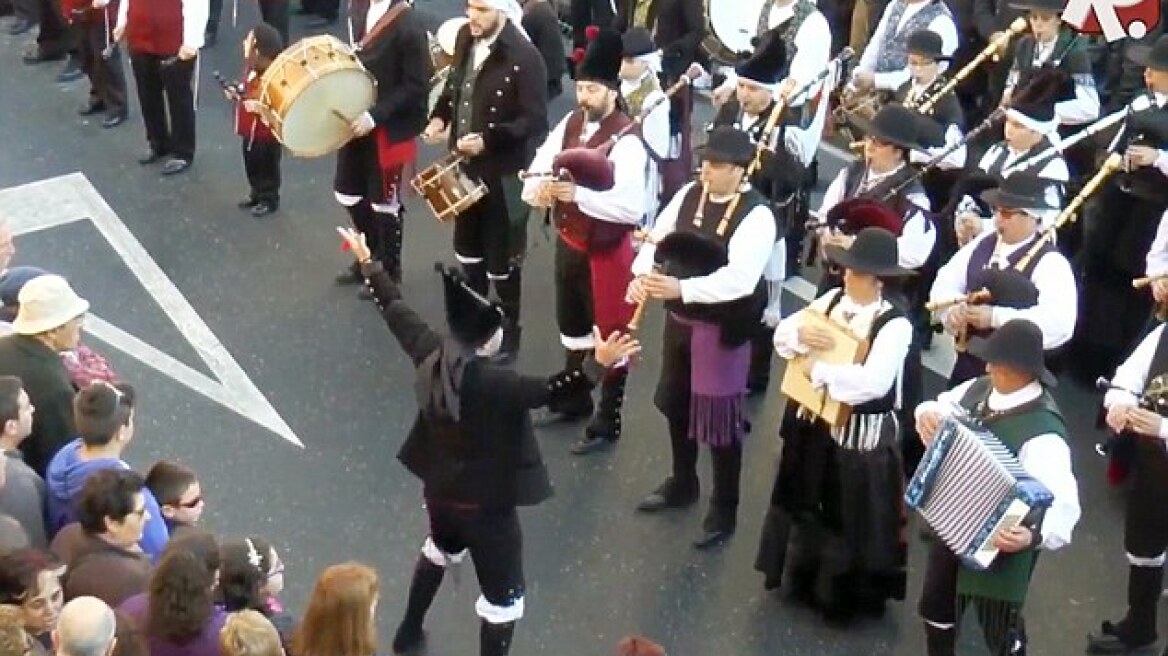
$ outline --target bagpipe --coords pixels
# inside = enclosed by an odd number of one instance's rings
[[[1108,458],[1107,475],[1108,482],[1113,485],[1119,485],[1127,478],[1135,452],[1137,441],[1142,436],[1126,429],[1118,433],[1112,433],[1105,442],[1096,444],[1095,450],[1101,456]],[[1168,414],[1168,374],[1161,374],[1151,379],[1140,393],[1117,386],[1105,377],[1099,377],[1095,384],[1097,390],[1104,391],[1117,391],[1126,392],[1136,398],[1138,407],[1163,415]],[[1100,420],[1104,417],[1102,409]],[[1151,436],[1158,441],[1159,437]]]

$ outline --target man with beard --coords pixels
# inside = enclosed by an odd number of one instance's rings
[[[521,184],[516,173],[530,162],[534,147],[547,133],[546,67],[538,50],[531,44],[521,26],[522,12],[516,0],[468,0],[468,24],[459,32],[448,84],[434,109],[423,137],[430,143],[443,143],[463,157],[463,172],[484,182],[489,192],[455,219],[454,251],[471,287],[485,297],[491,280],[508,321],[499,361],[510,362],[517,356],[520,342],[520,321],[521,266],[525,248],[527,209],[521,198]]]
[[[395,280],[400,283],[402,276],[401,256],[403,231],[401,192],[403,168],[416,159],[417,146],[415,138],[422,130],[426,119],[430,58],[427,34],[408,0],[358,0],[352,4],[352,33],[357,40],[354,46],[361,62],[377,81],[377,98],[372,108],[355,119],[350,127],[354,136],[338,153],[334,187],[336,200],[349,212],[353,226],[365,235],[373,251]],[[350,267],[337,278],[339,283],[360,283],[361,278],[356,267]]]
[[[644,213],[649,160],[637,133],[621,135],[633,122],[618,106],[623,44],[620,33],[603,29],[590,45],[576,72],[577,110],[566,115],[537,152],[529,170],[536,171],[555,170],[567,164],[562,160],[579,154],[582,147],[606,154],[613,171],[614,184],[607,190],[587,189],[585,171],[573,172],[576,182],[529,178],[524,185],[523,199],[537,207],[551,208],[559,236],[555,253],[556,316],[565,350],[565,371],[576,369],[594,347],[594,327],[604,336],[627,326],[633,315],[633,306],[624,300],[624,291],[632,280],[631,267],[634,257],[632,233]],[[599,410],[588,425],[583,439],[571,448],[578,455],[609,448],[621,437],[621,411],[628,372],[626,365],[611,369],[603,380]],[[593,414],[591,394],[583,393],[561,404],[551,404],[548,408],[566,418],[582,418]]]

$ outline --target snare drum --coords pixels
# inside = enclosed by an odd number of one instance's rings
[[[411,182],[414,189],[423,196],[437,219],[441,222],[450,221],[483,198],[487,193],[486,185],[469,177],[462,168],[463,157],[451,154],[441,158],[418,174]]]
[[[743,58],[743,54],[752,52],[755,48],[754,39],[761,36],[760,25],[766,26],[769,21],[760,22],[764,9],[769,10],[772,3],[767,0],[705,0],[705,14],[707,25],[707,33],[702,42],[702,46],[706,53],[718,63],[732,66],[738,64]]]
[[[374,104],[376,82],[350,47],[329,34],[305,38],[292,45],[276,58],[261,78],[260,102],[268,108],[269,125],[280,142],[296,156],[317,157],[336,151],[352,138],[349,124]]]

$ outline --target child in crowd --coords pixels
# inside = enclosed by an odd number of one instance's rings
[[[219,637],[220,650],[223,656],[284,656],[285,652],[278,632],[269,620],[262,614],[253,610],[243,610],[229,615]]]
[[[277,596],[283,589],[283,564],[271,544],[262,538],[253,536],[240,540],[235,540],[223,543],[220,550],[221,565],[219,582],[220,604],[228,613],[250,609],[262,613],[277,629],[284,644],[290,640],[294,626],[293,618],[284,610]]]
[[[161,513],[172,537],[176,537],[193,530],[200,520],[205,504],[198,479],[194,471],[180,464],[164,460],[158,462],[151,468],[146,477],[146,486],[158,501]]]
[[[259,100],[262,75],[284,48],[283,40],[277,29],[266,23],[261,23],[249,32],[243,43],[245,70],[243,82],[237,87],[224,90],[229,100],[237,101],[236,132],[242,139],[242,150],[245,169],[250,186],[250,195],[239,203],[239,207],[250,211],[253,217],[267,216],[278,210],[281,179],[280,167],[282,146],[262,117],[267,109]]]

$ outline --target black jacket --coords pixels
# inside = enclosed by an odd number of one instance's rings
[[[498,178],[516,173],[529,164],[536,148],[548,132],[546,67],[538,50],[508,20],[478,73],[472,101],[471,131],[482,135],[485,145],[484,153],[467,160],[466,169],[469,175],[487,178]],[[455,102],[462,102],[461,87],[473,57],[473,38],[465,25],[458,35],[451,72],[444,90],[433,109],[432,116],[451,126],[455,116]],[[455,150],[456,130],[450,129],[449,149]]]
[[[699,48],[707,30],[703,0],[652,0],[648,13],[648,23],[655,26],[654,35],[655,44],[662,49],[663,60],[662,65],[664,78],[670,82],[677,80],[700,55]],[[617,0],[618,5],[615,26],[622,32],[631,27],[636,0]]]
[[[552,488],[532,427],[529,410],[591,389],[604,371],[591,358],[583,368],[546,378],[520,375],[509,368],[494,365],[483,359],[476,359],[467,365],[459,388],[461,420],[457,423],[436,419],[420,411],[397,458],[424,483],[426,499],[494,507],[534,506],[551,496]],[[420,365],[444,344],[444,337],[430,328],[400,297],[400,292],[378,262],[362,266],[362,271],[389,328],[416,367]]]
[[[562,93],[562,79],[567,72],[566,55],[558,16],[550,3],[545,0],[538,0],[525,6],[522,23],[532,42],[541,54],[546,68],[548,99],[553,99]]]
[[[49,462],[59,449],[75,437],[73,414],[73,399],[77,391],[59,354],[31,336],[13,334],[0,338],[0,375],[10,375],[20,378],[30,401],[36,408],[33,418],[32,433],[20,446],[27,464],[43,477]]]
[[[424,130],[427,120],[427,104],[432,65],[426,31],[414,9],[409,8],[367,46],[358,52],[358,58],[377,81],[375,104],[369,111],[376,124],[386,128],[390,141],[397,142],[417,136]],[[351,8],[354,33],[359,40],[372,26],[365,26],[369,0],[355,0]]]

